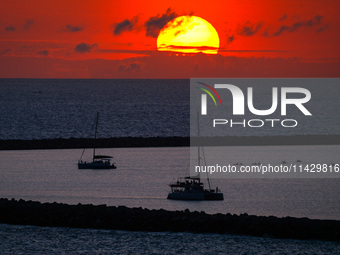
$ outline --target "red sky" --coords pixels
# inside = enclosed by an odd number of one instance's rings
[[[71,0],[1,0],[0,17],[0,78],[179,78],[202,77],[339,77],[340,69],[340,0],[279,0],[185,1],[181,0],[167,1],[155,1]],[[219,34],[220,47],[218,55],[194,54],[178,54],[158,51],[156,45],[158,32],[170,19],[183,15],[195,15],[203,18],[213,25]]]

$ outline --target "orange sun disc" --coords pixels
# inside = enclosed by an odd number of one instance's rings
[[[170,21],[163,27],[158,36],[157,41],[157,47],[159,51],[166,51],[186,53],[197,53],[202,52],[208,54],[217,54],[219,47],[219,38],[218,34],[216,30],[210,23],[203,19],[199,17],[195,16],[180,16]]]

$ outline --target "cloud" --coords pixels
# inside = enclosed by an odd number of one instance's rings
[[[252,24],[249,22],[247,22],[243,27],[239,27],[238,35],[249,36],[251,36],[255,34],[262,28],[262,24],[261,22],[256,24]]]
[[[105,53],[128,53],[142,55],[150,55],[152,51],[153,50],[137,50],[121,49],[98,49],[98,52]]]
[[[171,10],[171,8],[168,8],[164,14],[151,17],[144,23],[144,27],[146,30],[146,36],[150,37],[157,38],[161,29],[170,21],[179,16],[178,14]],[[124,32],[136,30],[137,30],[141,29],[137,27],[138,17],[139,16],[135,16],[135,17],[131,19],[127,19],[121,22],[113,24],[112,26],[113,30],[113,34],[117,36],[122,34]],[[188,14],[192,16],[192,13]]]
[[[310,19],[309,20],[296,22],[289,26],[285,25],[278,28],[274,33],[270,34],[268,30],[268,28],[263,34],[263,36],[269,37],[273,37],[281,35],[284,32],[293,32],[303,27],[312,27],[321,25],[323,17],[319,15],[317,15]],[[316,31],[320,32],[323,31],[326,26],[323,26]]]
[[[79,25],[74,26],[69,24],[67,24],[64,29],[64,31],[71,32],[78,32],[83,30],[84,28],[83,26]]]
[[[7,26],[5,28],[6,33],[7,32],[14,32],[15,31],[15,27],[11,25]]]
[[[338,77],[340,65],[339,59],[332,60],[325,62],[316,61],[310,62],[297,58],[290,58],[242,57],[198,54],[191,56],[179,56],[155,53],[150,56],[138,57],[116,60],[102,59],[68,60],[63,58],[37,57],[24,57],[4,56],[0,57],[0,77],[17,78],[21,77],[38,78],[108,78],[123,79],[128,78],[145,79],[160,78],[158,79],[176,78],[187,79],[191,77],[221,77],[242,77],[247,78],[262,77],[266,78],[273,77]]]
[[[32,19],[26,19],[24,24],[23,27],[25,30],[29,30],[33,25],[36,22]],[[7,32],[12,32],[16,31],[16,28],[14,26],[10,25],[7,26],[3,29]]]
[[[118,67],[118,71],[121,72],[137,72],[141,70],[141,65],[137,63],[132,63],[125,65],[121,65]]]
[[[231,50],[224,48],[219,48],[219,50],[217,50],[221,53],[222,52],[229,52],[244,53],[253,52],[257,53],[262,52],[266,53],[275,52],[279,52],[283,53],[290,52],[286,50],[268,50],[264,49],[256,50]]]
[[[167,23],[178,16],[178,14],[172,11],[171,8],[168,8],[165,13],[166,14],[160,15],[156,15],[158,16],[151,17],[146,21],[144,25],[146,29],[146,36],[157,38],[160,31]]]
[[[90,51],[98,46],[97,44],[90,44],[82,42],[83,43],[81,43],[77,45],[76,45],[75,49],[74,49],[76,53],[81,53],[92,52]]]
[[[41,50],[36,53],[39,55],[48,56],[49,55],[49,51],[47,50]]]
[[[279,18],[279,21],[283,21],[287,19],[288,17],[288,15],[287,14],[283,14],[283,16]]]
[[[328,24],[326,24],[324,25],[318,29],[317,30],[318,33],[323,31],[327,29],[328,28]]]
[[[169,53],[173,55],[184,54],[188,55],[188,53],[172,51],[170,50],[190,50],[194,49],[199,51],[216,50],[216,48],[214,47],[202,46],[183,46],[167,45],[166,48],[168,51],[167,50],[159,51],[155,49],[156,50],[138,50],[116,49],[98,49],[97,52],[109,54],[112,53],[112,54],[127,53],[146,56],[157,55],[169,55]],[[225,48],[220,48],[219,47],[218,52],[234,52],[238,53],[257,52],[266,52],[264,53],[273,52],[279,52],[284,53],[289,51],[283,50],[232,50]],[[198,53],[193,53],[194,56]]]
[[[207,51],[212,50],[210,51],[215,51],[219,49],[220,48],[215,47],[205,46],[188,46],[170,45],[162,45],[164,44],[160,45],[163,50],[161,51],[166,52],[166,50],[169,50],[170,53],[176,53],[174,54],[181,53],[183,52],[176,52],[170,50],[196,50],[200,52]],[[183,53],[185,53],[184,51]]]
[[[228,36],[227,38],[227,42],[228,44],[233,42],[235,40],[235,36],[233,34],[232,36]]]
[[[34,20],[32,19],[27,19],[26,18],[25,23],[23,26],[24,29],[27,30],[31,28],[34,23]]]
[[[127,19],[119,23],[113,24],[112,27],[114,28],[113,33],[115,35],[119,35],[126,31],[131,31],[135,28],[138,21],[138,17],[136,16],[130,20]]]
[[[0,56],[4,55],[9,52],[11,51],[11,49],[7,49],[5,50],[1,52],[0,51]]]

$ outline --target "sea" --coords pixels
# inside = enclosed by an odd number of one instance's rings
[[[131,80],[79,79],[0,79],[0,139],[30,139],[79,138],[93,137],[95,118],[98,111],[100,115],[100,119],[98,136],[102,138],[117,137],[169,137],[173,136],[186,137],[190,136],[190,80]],[[272,87],[302,87],[308,89],[311,93],[311,100],[305,105],[313,116],[305,116],[295,107],[288,105],[287,110],[293,116],[276,116],[280,109],[275,112],[275,118],[288,119],[298,119],[299,125],[294,128],[279,127],[275,128],[257,128],[227,128],[225,135],[234,136],[313,135],[322,135],[339,134],[340,118],[340,101],[338,97],[340,93],[340,79],[330,79],[256,79],[256,83],[249,79],[242,79],[237,83],[246,95],[247,86],[254,86],[254,106],[259,109],[269,109],[272,98]],[[259,119],[259,116],[249,116],[253,119]],[[234,78],[229,82],[235,82]]]
[[[274,178],[212,179],[210,185],[219,187],[224,194],[225,201],[173,201],[165,199],[169,191],[169,183],[189,173],[190,147],[165,147],[159,148],[146,147],[142,148],[106,148],[98,149],[101,154],[113,155],[117,170],[78,170],[76,164],[82,153],[82,149],[0,151],[0,197],[49,202],[59,202],[71,204],[103,204],[114,206],[142,207],[152,209],[203,211],[207,213],[226,213],[284,217],[289,216],[340,220],[340,178]],[[95,115],[99,112],[98,138],[118,137],[189,137],[190,101],[189,80],[143,80],[11,79],[0,79],[0,140],[20,139],[93,138]],[[211,234],[134,232],[122,231],[41,227],[0,224],[0,254],[193,254],[282,254],[339,254],[340,243],[318,241],[286,240],[244,236]],[[274,129],[262,134],[249,131],[248,136],[295,135],[339,135],[339,88],[331,85],[338,81],[331,78],[322,90],[318,81],[310,82],[309,88],[318,100],[317,107],[312,107],[318,121],[288,133],[283,129]],[[340,145],[312,145],[286,146],[234,146],[230,150],[240,158],[247,158],[250,150],[259,152],[266,147],[266,153],[258,153],[256,160],[262,162],[269,158],[275,158],[279,161],[296,162],[301,151],[305,151],[313,158],[319,158],[322,153],[339,155]],[[84,159],[91,159],[91,150],[85,150]],[[334,157],[334,163],[340,163],[338,158]]]

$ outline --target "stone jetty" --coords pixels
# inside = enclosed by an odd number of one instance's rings
[[[319,220],[304,218],[298,218],[288,217],[280,218],[272,216],[267,217],[244,214],[239,215],[225,214],[207,214],[204,212],[190,212],[189,210],[179,211],[169,211],[161,209],[155,210],[139,208],[128,208],[124,206],[88,205],[84,204],[70,205],[59,203],[43,203],[31,201],[18,200],[2,198],[0,201],[0,223],[43,226],[85,228],[107,229],[137,231],[167,231],[178,232],[211,233],[245,235],[264,237],[300,239],[309,239],[333,241],[340,241],[340,221],[334,220]]]
[[[298,135],[294,136],[267,136],[251,137],[246,136],[240,137],[236,136],[216,137],[199,137],[199,144],[203,146],[215,145],[232,146],[257,146],[280,145],[333,145],[340,144],[340,135]],[[99,148],[113,148],[136,147],[167,147],[188,146],[197,144],[197,137],[186,137],[127,137],[105,138],[100,138],[96,139],[96,146]],[[18,150],[41,149],[66,149],[89,148],[93,148],[94,139],[78,138],[57,138],[55,139],[23,140],[0,140],[0,150]]]

